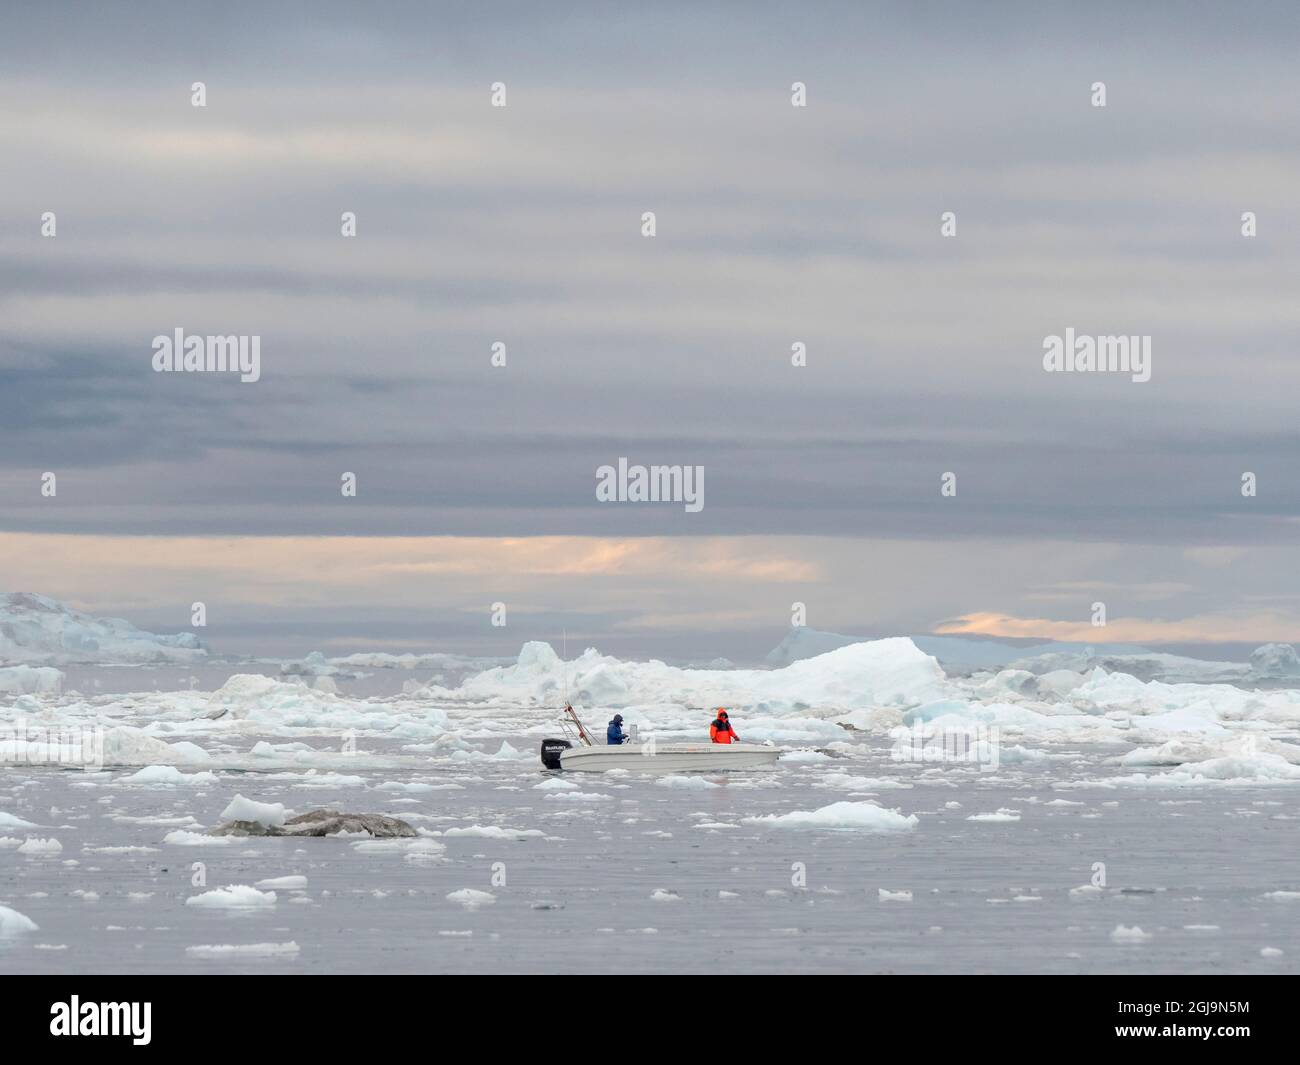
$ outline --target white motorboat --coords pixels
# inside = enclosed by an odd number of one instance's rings
[[[641,772],[675,773],[690,771],[721,771],[752,768],[774,764],[779,756],[779,748],[756,744],[737,743],[727,744],[703,743],[646,743],[572,747],[562,751],[559,756],[560,768],[570,771],[605,771],[618,768]]]
[[[548,768],[570,771],[605,771],[616,769],[655,773],[708,772],[748,769],[775,764],[781,751],[775,746],[747,743],[662,743],[651,740],[613,745],[595,745],[571,706],[566,706],[562,722],[571,739],[543,739],[541,750],[543,764]]]

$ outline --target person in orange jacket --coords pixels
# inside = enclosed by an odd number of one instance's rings
[[[726,709],[720,709],[715,720],[711,723],[709,731],[713,743],[729,744],[733,742],[741,742],[729,720]]]

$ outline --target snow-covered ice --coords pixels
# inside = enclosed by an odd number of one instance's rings
[[[564,664],[547,644],[526,644],[514,659],[325,658],[221,668],[205,657],[203,685],[192,686],[168,656],[111,669],[112,690],[61,680],[0,685],[0,907],[41,927],[47,951],[24,935],[5,935],[0,971],[56,972],[116,964],[145,971],[243,971],[258,960],[293,972],[381,967],[388,971],[726,971],[728,944],[744,938],[746,971],[1247,971],[1300,972],[1299,952],[1263,956],[1300,936],[1296,831],[1300,824],[1300,683],[1287,652],[1274,648],[1236,671],[1161,661],[1134,650],[985,648],[902,639],[845,642],[771,670],[623,661],[591,649]],[[554,734],[566,683],[580,715],[598,736],[614,711],[661,743],[703,740],[714,706],[727,705],[745,740],[772,740],[784,757],[761,771],[650,776],[631,771],[564,776],[541,767],[537,745]],[[397,839],[212,836],[209,830],[229,819],[280,825],[290,814],[320,807],[403,818],[419,835]],[[87,730],[102,742],[102,765],[52,765],[56,730]],[[925,744],[965,737],[968,758],[931,757]],[[121,932],[149,922],[138,951],[121,952]],[[624,938],[614,955],[594,947],[600,927]],[[1093,886],[1095,862],[1107,864],[1109,884]],[[920,936],[944,942],[944,951],[918,950]],[[213,888],[191,886],[195,862]],[[1142,676],[1115,671],[1126,655]],[[56,660],[68,676],[87,665]]]

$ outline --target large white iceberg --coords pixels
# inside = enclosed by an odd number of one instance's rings
[[[170,635],[159,635],[139,629],[124,619],[95,617],[44,596],[28,593],[0,593],[0,663],[50,664],[81,663],[121,663],[190,662],[204,658],[206,652],[195,633],[186,632]]]

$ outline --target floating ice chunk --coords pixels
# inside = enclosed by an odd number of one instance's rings
[[[810,811],[795,811],[782,815],[767,815],[742,819],[744,823],[766,825],[771,827],[860,830],[874,832],[896,832],[913,830],[919,822],[915,815],[904,816],[898,809],[885,809],[873,803],[841,801]]]
[[[707,790],[719,788],[719,784],[699,776],[692,776],[677,774],[670,774],[659,777],[654,781],[657,786],[682,790]]]
[[[189,774],[184,773],[172,765],[149,765],[132,774],[116,781],[123,784],[172,786],[204,786],[216,783],[218,778],[214,773],[206,771]]]
[[[217,888],[186,899],[185,905],[213,909],[265,909],[275,906],[277,897],[274,891],[265,892],[246,885],[230,885],[224,888]]]
[[[8,937],[27,932],[37,931],[39,926],[29,918],[13,909],[0,905],[0,937]]]
[[[213,836],[200,832],[178,829],[168,832],[165,836],[163,842],[167,844],[192,846],[209,845],[227,845],[235,841],[235,836]]]
[[[263,803],[249,799],[237,794],[220,815],[223,821],[234,820],[252,822],[268,827],[279,827],[284,825],[286,820],[286,809],[282,803]]]
[[[1270,958],[1275,957],[1279,957],[1283,955],[1284,951],[1275,947],[1269,946],[1260,949],[1261,956]]]
[[[534,790],[557,791],[570,790],[578,790],[579,786],[572,782],[559,777],[551,777],[533,786]]]
[[[450,901],[457,903],[470,910],[476,909],[484,905],[491,905],[497,900],[491,893],[471,888],[464,888],[450,893],[445,897]]]
[[[192,760],[185,749],[178,750],[167,743],[150,736],[140,729],[128,726],[115,726],[105,731],[103,759],[106,766],[151,766],[172,765]]]
[[[1138,926],[1129,927],[1119,924],[1110,934],[1111,941],[1118,943],[1139,943],[1146,942],[1152,939],[1154,935],[1145,932]]]
[[[548,794],[544,797],[548,801],[577,802],[603,802],[611,799],[610,795],[603,793],[592,793],[580,791],[562,791]]]
[[[783,752],[779,758],[780,763],[791,763],[795,764],[824,762],[832,760],[830,756],[821,751],[810,749],[799,749]]]
[[[883,888],[878,888],[878,897],[879,901],[892,901],[911,902],[913,899],[912,891],[908,890],[891,891]]]
[[[214,945],[194,945],[186,948],[186,953],[191,956],[221,959],[231,957],[261,957],[294,956],[301,951],[295,940],[283,943],[263,943],[230,945],[226,944]]]
[[[424,865],[441,861],[446,851],[446,845],[430,839],[418,839],[408,842],[403,858],[407,863]]]
[[[666,889],[657,888],[650,895],[651,900],[659,902],[670,902],[681,901],[681,896],[676,893]]]
[[[1277,753],[1260,753],[1212,758],[1204,761],[1180,764],[1169,772],[1151,775],[1135,774],[1110,778],[1107,786],[1174,787],[1182,788],[1208,786],[1237,787],[1293,783],[1300,780],[1300,765],[1294,765]],[[1088,786],[1091,782],[1079,782],[1078,786]]]
[[[1006,808],[1000,808],[995,812],[969,815],[965,820],[976,822],[1015,822],[1021,819],[1021,812]]]
[[[295,786],[301,788],[331,788],[360,787],[365,785],[365,779],[359,776],[329,772],[318,772],[310,769]]]
[[[65,677],[60,670],[49,667],[33,667],[25,664],[0,668],[0,693],[13,695],[41,693],[60,694]]]
[[[92,846],[86,845],[82,848],[84,853],[107,854],[115,855],[159,853],[158,848],[147,846],[126,845],[114,846]]]
[[[0,828],[7,829],[30,829],[38,827],[36,824],[8,813],[0,812]]]
[[[199,763],[211,760],[211,756],[207,750],[197,744],[187,741],[179,741],[169,744],[171,751],[185,763]]]
[[[430,864],[440,860],[447,849],[445,844],[428,838],[406,839],[396,839],[362,840],[352,844],[353,849],[359,853],[372,854],[402,854],[406,861],[417,864]]]
[[[268,890],[280,889],[285,890],[302,890],[306,888],[308,883],[307,877],[302,875],[288,875],[280,877],[264,879],[256,882],[253,886],[259,889]]]
[[[884,778],[876,778],[852,775],[845,773],[828,773],[821,776],[816,785],[851,791],[905,790],[913,787],[913,783]]]
[[[28,839],[17,848],[17,853],[29,856],[53,856],[62,853],[62,844],[55,838],[33,838]]]
[[[544,832],[534,829],[524,830],[493,826],[482,826],[477,824],[468,827],[447,829],[443,831],[443,837],[475,837],[493,839],[519,839],[544,836]]]

